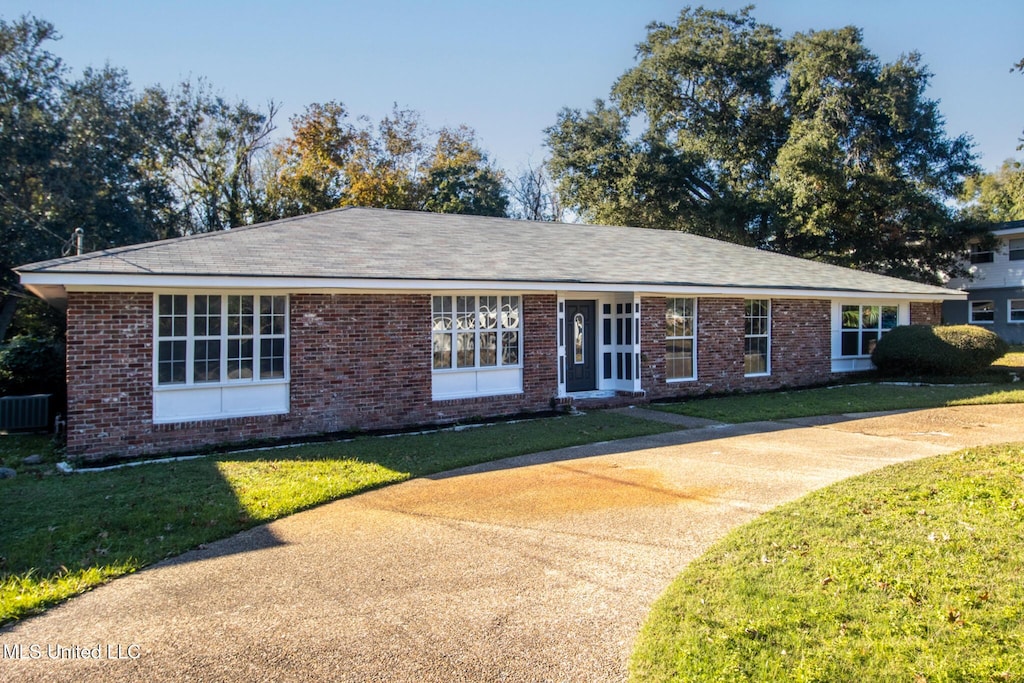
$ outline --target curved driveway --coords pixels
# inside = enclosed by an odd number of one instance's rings
[[[1024,439],[1024,405],[951,408],[893,414],[719,426],[516,458],[413,481],[332,503],[255,529],[121,579],[1,632],[0,679],[23,681],[199,680],[216,681],[616,681],[624,679],[632,642],[652,602],[683,567],[727,531],[778,504],[835,481],[891,463],[946,452],[967,446]]]

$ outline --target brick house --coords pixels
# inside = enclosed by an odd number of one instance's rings
[[[68,452],[82,457],[131,456],[248,440],[437,423],[550,409],[553,404],[602,405],[717,392],[758,390],[821,383],[840,373],[868,369],[873,341],[898,324],[939,322],[943,300],[962,299],[963,293],[789,257],[677,232],[588,225],[531,223],[492,218],[349,208],[214,233],[149,243],[23,266],[18,271],[26,288],[67,312]]]

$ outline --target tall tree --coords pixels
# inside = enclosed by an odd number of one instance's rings
[[[291,118],[292,136],[272,147],[272,156],[276,163],[276,174],[269,179],[268,194],[275,211],[282,216],[299,215],[339,207],[345,189],[344,169],[348,161],[356,134],[355,126],[347,122],[348,115],[342,103],[332,101],[322,104],[315,103],[306,107],[305,111]]]
[[[355,206],[493,215],[503,215],[508,207],[501,172],[494,168],[477,144],[474,131],[467,127],[432,131],[425,127],[417,111],[395,108],[376,125],[362,117],[351,123],[344,105],[337,102],[309,105],[303,113],[291,119],[292,135],[274,147],[273,156],[278,165],[276,176],[268,192],[281,215],[293,215],[343,206]]]
[[[46,49],[46,44],[59,38],[53,24],[27,16],[9,23],[0,18],[0,245],[0,290],[4,294],[0,311],[0,341],[2,341],[16,309],[20,293],[13,267],[29,261],[60,255],[59,248],[68,235],[52,218],[49,189],[54,183],[54,171],[64,136],[58,123],[66,70],[60,60]]]
[[[565,219],[565,212],[545,161],[536,166],[529,164],[515,176],[507,181],[511,209],[509,214],[516,219],[535,221],[560,222]]]
[[[173,117],[174,144],[173,163],[180,201],[185,206],[186,232],[206,232],[224,229],[267,219],[269,212],[264,192],[267,184],[258,174],[261,168],[260,157],[270,146],[278,105],[270,100],[265,111],[252,108],[244,101],[231,103],[215,93],[204,80],[184,82],[168,97]]]
[[[490,164],[487,156],[477,145],[474,131],[465,125],[455,129],[443,129],[439,131],[433,155],[423,181],[424,193],[423,208],[430,212],[498,216],[507,216],[509,204],[508,197],[504,187],[504,174]]]
[[[967,180],[961,199],[965,204],[964,213],[969,218],[990,223],[997,223],[1024,219],[1024,166],[1022,162],[1010,159],[1005,161],[998,171],[974,176]]]
[[[940,274],[955,271],[969,226],[957,224],[951,202],[959,195],[966,177],[978,171],[968,137],[947,138],[937,103],[924,97],[930,76],[915,52],[884,66],[864,45],[860,29],[848,28],[797,34],[788,41],[787,83],[783,96],[789,120],[788,139],[779,149],[773,171],[775,196],[782,219],[773,235],[773,247],[791,254],[902,277],[936,281]]]
[[[953,268],[972,226],[957,221],[950,206],[967,176],[977,171],[968,137],[947,137],[937,104],[924,96],[929,76],[916,53],[884,66],[865,46],[857,28],[799,34],[784,40],[777,28],[755,21],[749,8],[736,13],[686,8],[675,25],[652,24],[638,50],[638,62],[614,84],[609,105],[599,101],[589,113],[565,109],[548,132],[552,168],[564,200],[579,214],[603,222],[687,230],[867,270],[931,281]]]

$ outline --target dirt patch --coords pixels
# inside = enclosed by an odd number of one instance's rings
[[[602,459],[571,462],[470,474],[438,480],[420,480],[386,491],[374,501],[378,504],[408,513],[487,522],[521,522],[616,509],[666,506],[706,502],[721,492],[715,487],[681,487],[670,484],[656,468],[631,465],[625,466]]]

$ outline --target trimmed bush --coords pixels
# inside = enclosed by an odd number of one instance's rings
[[[923,375],[969,375],[984,369],[1008,352],[1008,345],[994,333],[981,327],[970,325],[938,326],[912,325],[898,327],[885,334],[878,342],[871,356],[872,361],[882,374],[894,376]]]

